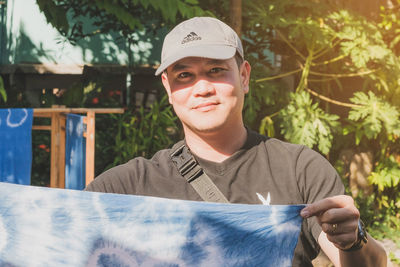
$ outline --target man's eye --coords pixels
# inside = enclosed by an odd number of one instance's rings
[[[218,67],[214,67],[216,68],[212,68],[209,72],[212,73],[218,73],[225,70],[225,69]]]
[[[190,77],[192,75],[188,72],[183,72],[178,74],[178,78],[182,79]]]

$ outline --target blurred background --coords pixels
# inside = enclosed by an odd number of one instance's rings
[[[400,0],[306,0],[302,1],[280,0],[200,0],[0,0],[0,108],[30,107],[34,108],[59,106],[95,108],[125,108],[124,114],[101,114],[96,117],[95,175],[137,156],[151,157],[154,152],[171,145],[182,137],[181,127],[168,103],[159,78],[153,75],[159,63],[163,37],[175,25],[185,19],[196,16],[215,16],[233,27],[242,39],[246,58],[252,65],[251,89],[246,98],[244,115],[247,126],[263,134],[291,142],[306,145],[318,151],[332,163],[341,175],[348,191],[356,200],[369,232],[384,244],[393,266],[400,265],[400,66]],[[33,150],[32,185],[49,186],[50,162],[50,133],[35,130],[32,134]],[[314,266],[330,266],[329,262],[317,261]],[[49,119],[35,118],[36,123]]]

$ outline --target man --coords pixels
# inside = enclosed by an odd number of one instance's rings
[[[232,203],[265,204],[311,204],[302,210],[301,215],[305,218],[293,261],[293,266],[311,266],[311,260],[316,257],[320,246],[336,266],[386,266],[386,253],[369,235],[365,243],[364,231],[359,222],[359,213],[352,198],[344,195],[344,188],[339,176],[327,160],[312,150],[300,145],[289,144],[272,138],[267,138],[247,129],[244,125],[242,115],[244,96],[249,91],[250,65],[244,58],[242,44],[236,33],[228,26],[217,19],[202,17],[185,21],[174,28],[165,38],[162,50],[162,62],[155,75],[160,74],[171,103],[183,126],[185,140],[178,143],[171,149],[162,150],[156,153],[152,159],[137,158],[103,173],[88,186],[87,190],[95,191],[143,195],[202,201],[201,197],[179,172],[171,157],[171,153],[183,144],[187,146],[199,164],[227,199]]]

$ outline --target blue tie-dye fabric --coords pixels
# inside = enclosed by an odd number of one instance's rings
[[[32,149],[32,140],[31,136],[33,117],[33,109],[17,109],[0,109],[0,182],[5,182],[29,185],[31,181]]]
[[[65,188],[70,189],[76,189],[80,190],[84,189],[85,185],[85,174],[86,144],[86,140],[83,136],[84,129],[83,116],[74,114],[67,114],[66,127],[66,151],[65,174]]]
[[[109,194],[34,187],[0,183],[0,266],[166,266],[170,267],[175,266],[291,266],[292,259],[300,230],[302,220],[299,214],[304,205],[278,205],[274,206],[209,203],[127,195]]]

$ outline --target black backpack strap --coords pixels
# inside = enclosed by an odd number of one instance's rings
[[[207,175],[193,156],[190,151],[185,144],[183,144],[173,151],[170,156],[177,168],[179,173],[187,180],[201,197],[204,201],[209,202],[230,203],[223,194]]]

